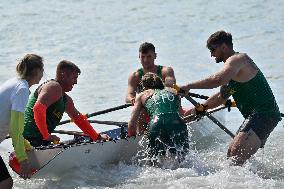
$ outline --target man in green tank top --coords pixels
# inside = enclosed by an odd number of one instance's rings
[[[137,124],[140,113],[144,107],[151,119],[147,129],[146,135],[148,139],[147,144],[148,142],[147,155],[150,158],[155,157],[159,155],[165,155],[167,151],[176,155],[185,155],[188,150],[189,146],[188,139],[188,133],[187,126],[180,116],[181,106],[180,98],[177,93],[174,89],[165,87],[160,77],[153,73],[149,72],[142,77],[143,92],[137,95],[135,104],[128,126],[128,135],[132,136],[137,134]]]
[[[25,110],[25,119],[23,136],[34,146],[48,145],[52,142],[57,142],[61,139],[55,135],[51,134],[54,130],[60,121],[65,111],[71,119],[73,119],[75,124],[86,134],[91,137],[94,141],[102,139],[104,140],[108,139],[108,136],[103,134],[98,134],[93,128],[87,120],[75,107],[72,98],[65,93],[72,91],[74,85],[77,84],[77,78],[81,72],[79,68],[73,63],[67,60],[63,60],[58,64],[56,72],[56,79],[48,81],[39,86],[35,92],[31,97]]]
[[[207,41],[207,46],[211,53],[211,57],[215,57],[216,63],[224,61],[224,65],[223,69],[213,75],[201,80],[180,87],[187,92],[191,89],[211,89],[221,86],[220,91],[209,98],[203,105],[207,109],[214,108],[222,104],[232,95],[236,103],[237,107],[245,119],[234,138],[229,146],[227,155],[232,158],[234,165],[241,165],[254,154],[256,153],[258,149],[264,145],[269,135],[281,119],[279,109],[269,84],[260,70],[253,61],[247,54],[235,52],[233,48],[232,35],[224,31],[217,31],[211,35]],[[192,109],[185,113],[188,114],[193,113],[195,109]]]
[[[145,42],[140,45],[139,50],[139,57],[142,68],[139,69],[131,73],[128,78],[128,85],[126,97],[126,102],[130,102],[130,103],[134,104],[136,95],[136,93],[138,93],[137,89],[141,80],[143,75],[149,72],[155,73],[160,77],[161,77],[166,86],[171,86],[176,83],[176,81],[173,68],[165,66],[157,65],[155,63],[155,59],[157,58],[157,54],[155,51],[155,47],[152,43],[146,42]]]
[[[155,60],[157,56],[156,52],[155,51],[155,47],[152,43],[146,42],[145,42],[140,45],[139,50],[139,57],[142,68],[139,69],[131,73],[128,78],[128,84],[126,96],[125,101],[128,103],[132,103],[134,106],[136,94],[139,93],[139,84],[143,75],[149,72],[155,73],[160,77],[161,77],[166,86],[171,86],[176,83],[175,75],[174,74],[174,70],[170,67],[158,65],[155,64]],[[140,127],[145,124],[150,120],[144,110],[142,113],[139,120]]]

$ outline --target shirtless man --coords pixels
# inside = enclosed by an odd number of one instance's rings
[[[232,95],[236,103],[237,107],[245,119],[234,138],[229,146],[227,155],[232,158],[233,163],[236,165],[241,165],[254,154],[256,153],[258,149],[264,145],[269,135],[277,125],[281,118],[278,106],[270,87],[262,72],[248,55],[244,53],[235,52],[233,48],[232,35],[224,31],[217,31],[211,35],[207,41],[207,47],[210,51],[212,57],[215,57],[216,63],[224,62],[224,67],[218,72],[204,79],[181,86],[181,88],[187,92],[191,89],[212,89],[220,86],[220,92],[210,97],[203,105],[203,110],[214,108],[222,104]],[[194,113],[194,109],[190,109],[186,114]]]

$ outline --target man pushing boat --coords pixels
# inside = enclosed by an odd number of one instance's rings
[[[233,157],[233,163],[237,165],[241,165],[254,154],[255,154],[260,147],[264,145],[270,134],[281,119],[279,109],[271,89],[266,79],[261,71],[247,54],[235,52],[233,48],[232,35],[224,31],[217,31],[210,36],[207,41],[207,46],[210,51],[212,57],[215,57],[216,63],[224,61],[224,66],[222,70],[211,76],[199,81],[189,83],[181,87],[184,91],[188,92],[189,89],[209,89],[221,86],[221,90],[206,101],[203,106],[203,110],[216,107],[223,103],[232,95],[238,108],[245,119],[243,123],[240,127],[236,135],[228,148],[228,157]],[[186,113],[193,113],[192,109]]]
[[[148,143],[147,156],[150,158],[155,157],[159,155],[165,155],[168,150],[171,153],[176,155],[180,154],[185,155],[189,148],[188,133],[187,126],[181,117],[180,112],[182,111],[181,106],[180,97],[176,93],[178,92],[172,88],[165,87],[160,77],[153,73],[149,72],[143,76],[141,81],[142,87],[142,92],[136,96],[134,108],[132,112],[130,120],[128,124],[128,135],[131,136],[136,135],[137,126],[137,122],[141,111],[145,108],[151,119],[147,129],[146,135],[148,139]]]
[[[81,130],[95,141],[98,140],[107,140],[109,136],[102,134],[98,134],[93,128],[87,120],[75,107],[72,98],[65,93],[72,91],[74,85],[77,84],[77,79],[81,72],[78,66],[71,62],[66,60],[62,60],[57,66],[56,75],[56,79],[54,79],[47,81],[38,87],[34,93],[30,98],[27,106],[25,112],[25,117],[24,130],[23,135],[30,143],[33,147],[44,145],[48,145],[55,141],[59,141],[61,139],[55,135],[51,134],[54,130],[60,121],[65,111],[68,115]]]

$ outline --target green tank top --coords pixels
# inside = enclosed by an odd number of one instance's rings
[[[26,138],[30,137],[41,138],[42,136],[38,128],[35,123],[34,118],[33,108],[38,96],[37,89],[33,95],[30,98],[26,107],[25,112],[25,116],[24,129],[23,136]],[[65,112],[67,100],[65,95],[63,95],[59,100],[49,106],[46,111],[46,121],[48,129],[49,134],[53,131],[60,121],[62,117],[64,112]]]
[[[255,77],[247,82],[242,83],[237,81],[231,80],[228,85],[231,93],[236,103],[238,108],[245,119],[250,115],[256,113],[265,113],[270,116],[274,117],[280,120],[281,118],[279,109],[271,89],[267,81],[262,72],[259,69]]]
[[[171,113],[175,113],[175,114],[179,113],[180,105],[180,101],[179,97],[165,88],[166,89],[159,90],[161,89],[155,89],[153,95],[147,99],[144,106],[152,121],[158,114],[160,116]]]
[[[157,65],[157,73],[156,73],[159,77],[163,79],[162,74],[162,70],[163,66],[161,65]],[[137,70],[140,81],[141,80],[143,75],[144,75],[143,68],[141,68]]]

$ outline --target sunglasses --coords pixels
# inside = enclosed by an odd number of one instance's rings
[[[211,45],[209,45],[211,46],[207,48],[211,51],[209,52],[213,53],[220,45],[216,44],[215,45],[213,44]]]

